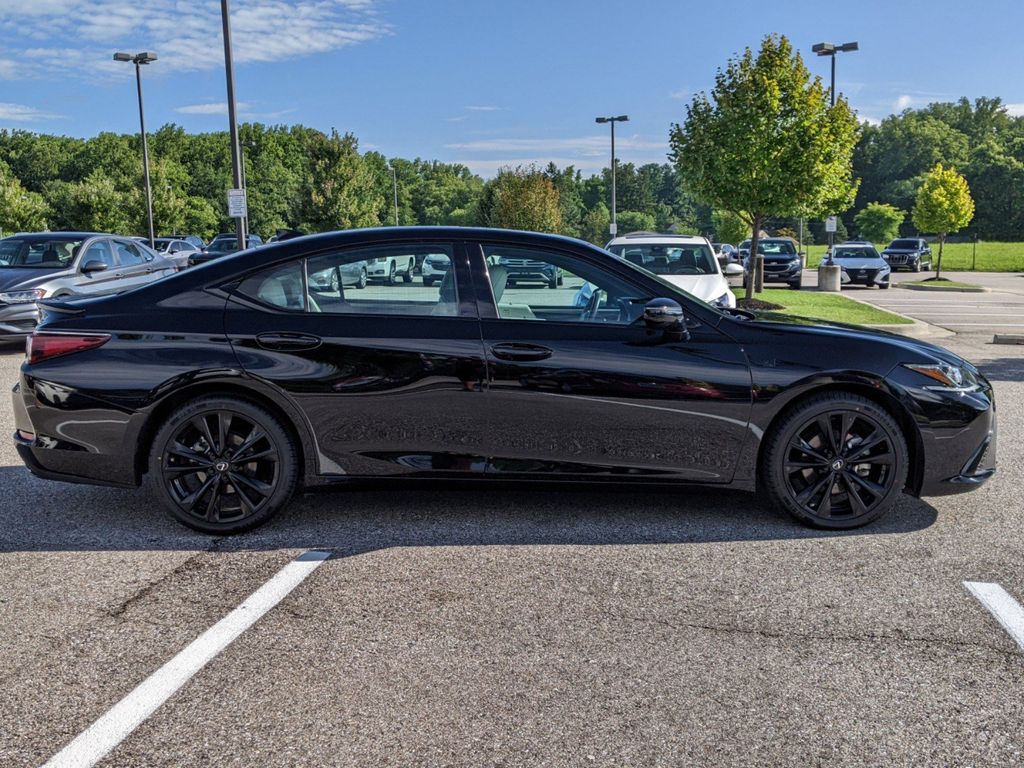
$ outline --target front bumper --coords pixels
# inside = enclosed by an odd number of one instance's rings
[[[32,333],[39,321],[39,309],[35,303],[26,303],[23,304],[0,305],[0,341],[9,341],[22,339]]]

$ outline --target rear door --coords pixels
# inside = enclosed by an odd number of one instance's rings
[[[154,279],[151,275],[155,270],[161,270],[165,262],[130,240],[118,238],[114,240],[115,254],[118,261],[116,272],[118,279],[114,289],[117,293],[140,286]]]
[[[317,439],[321,473],[340,475],[482,474],[487,466],[479,422],[483,414],[485,365],[478,318],[463,244],[453,242],[405,242],[312,253],[250,275],[235,286],[226,310],[226,330],[244,371],[279,388],[303,410]],[[415,283],[390,286],[346,287],[343,280],[309,280],[309,275],[348,271],[350,265],[422,251],[447,253],[458,266],[444,284],[427,287]]]
[[[486,420],[481,426],[489,441],[491,473],[574,477],[617,477],[684,480],[710,483],[731,481],[747,433],[751,399],[751,378],[744,354],[737,344],[705,320],[716,317],[709,308],[702,316],[691,311],[688,341],[672,341],[648,331],[641,318],[646,301],[673,293],[669,288],[631,278],[632,271],[599,254],[483,243],[470,251],[480,291],[481,326],[489,370]],[[508,283],[519,260],[539,264],[542,273],[562,275],[562,286]]]

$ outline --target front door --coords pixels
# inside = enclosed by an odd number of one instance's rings
[[[691,322],[689,340],[672,342],[651,334],[642,323],[643,306],[648,300],[671,290],[630,277],[631,272],[601,264],[602,256],[486,243],[470,250],[478,285],[486,287],[481,303],[481,326],[489,366],[488,413],[492,472],[595,477],[608,476],[718,483],[731,481],[747,433],[751,399],[751,379],[743,350],[709,323]],[[550,280],[527,280],[524,264]]]
[[[477,423],[484,396],[485,365],[476,312],[469,281],[464,248],[459,243],[407,243],[351,248],[303,257],[250,275],[237,286],[227,306],[226,329],[241,365],[247,373],[278,386],[304,412],[318,445],[320,472],[326,474],[362,475],[484,472],[486,464]],[[458,267],[443,284],[426,287],[420,283],[350,287],[345,279],[330,280],[332,270],[344,275],[350,265],[419,251],[447,253]]]

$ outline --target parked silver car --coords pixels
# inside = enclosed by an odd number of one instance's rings
[[[81,232],[48,232],[44,233],[22,233],[0,240],[0,341],[16,340],[30,334],[38,322],[37,300],[41,298],[57,298],[69,296],[87,296],[119,293],[174,273],[176,268],[173,262],[130,238],[106,234]]]
[[[201,252],[201,248],[197,247],[190,242],[186,240],[173,237],[159,237],[154,240],[155,247],[158,253],[172,261],[179,270],[185,269],[188,265],[188,260],[190,256]]]

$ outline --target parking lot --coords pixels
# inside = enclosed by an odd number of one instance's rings
[[[110,752],[103,765],[359,765],[1014,764],[1024,759],[1020,689],[1024,652],[964,586],[965,581],[995,583],[1024,601],[1021,484],[1024,479],[1024,450],[1015,438],[1024,427],[1024,347],[994,347],[974,333],[942,342],[982,366],[996,386],[1000,422],[999,475],[976,494],[918,501],[906,497],[881,524],[839,535],[798,527],[751,496],[733,492],[578,492],[484,486],[391,488],[386,485],[301,497],[284,517],[252,534],[220,540],[195,534],[166,519],[148,493],[49,483],[29,476],[7,439],[0,446],[0,695],[0,765],[43,764],[148,678],[158,703],[165,678],[152,675],[292,562],[311,549],[331,556],[203,666]],[[0,381],[14,383],[20,354],[0,353]],[[10,403],[0,403],[0,433],[13,432]],[[125,712],[107,722],[124,731]],[[903,301],[918,295],[889,291]]]

